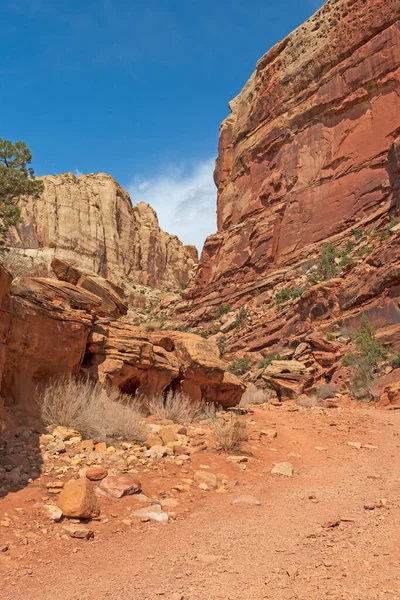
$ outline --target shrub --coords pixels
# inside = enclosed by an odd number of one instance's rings
[[[187,288],[188,282],[186,281],[184,281],[180,283],[180,286],[181,290],[185,290]]]
[[[363,232],[362,229],[353,229],[352,232],[353,235],[358,242],[363,236]]]
[[[375,338],[375,331],[367,316],[363,314],[360,320],[360,330],[355,339],[355,343],[362,357],[368,366],[373,367],[381,360],[387,357],[387,351],[383,345]]]
[[[289,300],[295,299],[301,296],[304,292],[304,288],[300,287],[295,287],[291,288],[285,287],[278,292],[274,295],[273,300],[274,303],[279,306],[283,303]]]
[[[258,405],[268,403],[270,399],[270,395],[267,389],[259,389],[252,385],[245,390],[243,395],[239,404],[240,407],[246,407],[250,405]]]
[[[366,255],[370,255],[373,251],[373,249],[369,246],[364,246],[358,250],[357,255],[361,258]]]
[[[281,360],[280,354],[276,353],[272,353],[274,354],[266,355],[259,363],[258,368],[265,368],[269,366],[273,360]]]
[[[227,344],[226,337],[222,335],[217,344],[221,355],[223,355],[226,350],[227,346]]]
[[[391,362],[391,366],[395,369],[396,369],[400,368],[400,351],[395,355],[393,356]]]
[[[160,419],[166,419],[171,420],[177,423],[187,424],[193,422],[205,419],[214,418],[220,407],[213,403],[209,403],[194,401],[183,393],[170,391],[163,397],[159,397],[151,399],[146,403],[146,408],[149,413],[153,415],[157,415]]]
[[[228,367],[228,371],[238,376],[243,375],[250,369],[250,359],[247,357],[243,357],[230,363]]]
[[[326,336],[327,340],[330,341],[334,341],[336,339],[334,334],[330,332],[328,332]]]
[[[246,431],[246,424],[240,420],[235,414],[226,414],[221,418],[215,419],[211,425],[211,432],[215,441],[220,448],[225,451],[232,451],[238,448],[243,441],[247,441],[248,437]]]
[[[144,441],[148,433],[138,402],[128,395],[121,392],[118,388],[104,387],[98,382],[86,380],[76,380],[71,377],[53,382],[38,396],[38,406],[42,420],[47,425],[60,425],[78,430],[85,437],[101,440],[121,437],[130,441]]]
[[[339,256],[335,249],[333,242],[323,244],[320,256],[316,262],[315,269],[308,274],[307,281],[311,287],[320,281],[330,279],[336,276],[338,271],[338,267],[335,260]]]
[[[245,323],[248,317],[248,314],[246,308],[242,306],[239,310],[237,316],[236,321],[236,325],[239,327]]]
[[[396,217],[392,215],[390,218],[389,227],[390,230],[392,228],[399,224],[399,219]]]
[[[229,304],[220,304],[214,316],[215,319],[219,319],[222,315],[229,313],[231,310],[231,305]]]
[[[354,363],[355,365],[357,359],[356,355],[352,353],[347,353],[349,354],[345,354],[342,358],[342,362],[343,366],[348,367],[354,366]]]
[[[316,397],[319,399],[325,399],[334,398],[336,394],[337,390],[336,386],[331,383],[327,383],[329,384],[320,384],[320,385],[316,387]]]
[[[203,339],[208,339],[209,336],[208,332],[204,331],[203,330],[200,334]]]
[[[391,234],[389,229],[385,229],[381,231],[380,230],[379,239],[381,243],[382,241],[382,243],[388,240]]]

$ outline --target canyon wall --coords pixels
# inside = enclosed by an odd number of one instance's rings
[[[50,264],[54,258],[66,260],[122,285],[137,283],[154,287],[175,289],[183,282],[187,282],[197,260],[197,250],[192,246],[184,246],[176,236],[170,235],[160,229],[156,212],[144,202],[132,207],[129,195],[111,176],[102,173],[76,176],[70,173],[60,175],[43,177],[44,191],[39,199],[29,198],[21,199],[22,215],[22,224],[10,232],[7,244],[11,250],[4,257],[4,261],[10,268],[14,275],[31,274],[46,276],[51,273]]]
[[[277,283],[290,280],[288,269],[315,256],[323,242],[348,239],[352,228],[398,210],[398,141],[400,134],[400,56],[399,5],[397,0],[329,0],[317,13],[259,60],[256,70],[238,96],[230,103],[231,113],[221,126],[215,180],[218,190],[218,232],[206,240],[196,278],[187,293],[187,302],[180,310],[191,312],[193,323],[209,318],[222,301],[234,305],[247,300],[255,293],[272,292]]]

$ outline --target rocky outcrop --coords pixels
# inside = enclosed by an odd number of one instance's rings
[[[90,376],[120,388],[125,392],[143,398],[157,398],[169,391],[184,393],[195,401],[215,402],[225,407],[234,406],[240,401],[244,388],[238,378],[226,371],[227,365],[220,359],[217,346],[197,335],[173,331],[147,332],[143,329],[116,322],[110,323],[97,323],[93,329],[90,337],[83,370]]]
[[[27,198],[21,199],[22,215],[22,224],[9,233],[8,244],[12,250],[3,258],[14,274],[48,276],[51,272],[50,265],[54,258],[65,260],[81,268],[89,270],[119,285],[140,283],[148,286],[175,289],[183,282],[187,282],[197,260],[197,250],[191,246],[184,246],[177,237],[160,230],[156,212],[144,202],[132,207],[129,195],[111,176],[101,173],[76,177],[71,172],[62,175],[42,177],[45,189],[39,199]]]
[[[315,15],[261,58],[255,71],[240,94],[230,103],[231,115],[222,123],[215,177],[218,193],[218,232],[206,240],[196,277],[190,285],[178,310],[193,325],[207,326],[221,304],[233,310],[246,305],[247,318],[240,328],[228,333],[224,343],[227,350],[259,353],[280,345],[298,345],[314,329],[332,331],[356,322],[360,312],[366,312],[390,342],[400,343],[399,230],[392,218],[400,213],[400,40],[397,0],[369,0],[363,1],[329,0]],[[326,242],[331,242],[336,253],[334,277],[317,284],[311,280]],[[318,351],[322,362],[332,358]],[[282,292],[283,302],[276,300],[277,292]]]
[[[152,333],[119,321],[110,321],[110,316],[121,305],[122,299],[108,283],[99,276],[91,277],[58,261],[54,269],[68,281],[60,281],[48,278],[18,278],[11,283],[12,307],[12,320],[9,310],[8,273],[0,271],[0,276],[4,276],[4,323],[3,342],[7,340],[7,354],[0,357],[4,363],[1,392],[9,406],[16,405],[21,408],[32,408],[37,393],[52,379],[84,373],[90,377],[120,388],[126,393],[144,398],[160,397],[169,391],[181,391],[193,399],[233,406],[239,402],[244,388],[236,377],[226,372],[227,364],[220,360],[217,346],[199,336],[187,333],[162,331]],[[108,311],[108,319],[102,318]],[[11,329],[7,331],[11,319]]]
[[[329,0],[314,16],[271,50],[257,64],[257,68],[238,97],[230,103],[232,114],[222,123],[215,177],[218,190],[218,233],[208,238],[204,247],[196,280],[189,293],[195,307],[208,306],[224,299],[234,301],[256,287],[268,288],[266,276],[313,251],[313,246],[353,227],[358,221],[382,209],[389,210],[394,198],[394,165],[398,163],[398,145],[400,105],[399,85],[400,51],[397,0],[369,0],[365,3],[342,0]]]

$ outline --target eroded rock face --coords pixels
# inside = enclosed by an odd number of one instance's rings
[[[191,246],[184,246],[176,236],[172,236],[160,229],[155,211],[148,204],[140,203],[133,208],[129,195],[111,176],[101,173],[76,177],[71,172],[60,175],[43,177],[44,191],[39,199],[27,198],[21,202],[23,224],[10,233],[8,243],[13,250],[3,258],[15,274],[48,276],[51,272],[50,265],[54,258],[61,259],[93,272],[120,285],[139,283],[153,287],[176,288],[182,282],[187,282],[197,259],[197,250]]]
[[[218,232],[206,240],[196,280],[189,293],[198,318],[220,301],[236,301],[263,282],[265,290],[274,283],[267,276],[314,251],[316,246],[338,234],[345,234],[360,221],[378,211],[388,211],[398,200],[398,187],[400,106],[399,82],[400,42],[397,0],[368,0],[364,3],[345,0],[329,0],[314,16],[271,50],[257,64],[257,68],[242,91],[230,104],[232,114],[222,123],[215,177],[218,190]]]
[[[78,374],[86,349],[87,340],[94,318],[95,309],[101,305],[101,299],[91,293],[65,282],[42,278],[18,278],[11,284],[12,304],[12,321],[7,353],[2,381],[2,392],[8,405],[16,404],[26,407],[32,406],[37,388],[47,383],[51,378]]]
[[[12,306],[10,293],[11,277],[10,273],[0,265],[0,382],[2,377],[7,355],[7,348],[11,326],[12,310]],[[0,393],[0,434],[1,434],[6,425],[4,411],[4,400],[2,395]]]
[[[187,394],[194,401],[214,402],[226,407],[235,406],[240,401],[244,388],[238,378],[226,371],[227,365],[219,357],[219,352],[216,345],[194,334],[171,331],[163,331],[150,333],[141,328],[117,322],[96,324],[90,336],[85,360],[84,369],[87,374],[109,384],[120,387],[124,392],[146,398],[160,397],[163,393],[170,390]]]

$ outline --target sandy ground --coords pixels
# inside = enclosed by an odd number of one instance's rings
[[[152,498],[173,497],[179,499],[175,517],[165,524],[127,521],[132,510],[140,507],[134,496],[106,503],[102,508],[102,522],[92,522],[96,537],[91,541],[71,539],[58,533],[63,524],[48,525],[37,519],[37,505],[46,500],[45,478],[0,500],[0,520],[7,516],[12,522],[12,528],[0,528],[0,600],[170,600],[326,600],[400,599],[400,411],[387,411],[364,408],[328,410],[265,406],[242,418],[248,423],[250,439],[243,449],[249,456],[247,463],[234,464],[226,460],[228,455],[209,450],[194,455],[188,467],[160,466],[141,474],[144,492]],[[207,465],[211,473],[224,473],[231,483],[226,493],[202,492],[195,483],[188,492],[174,492],[171,487]],[[287,461],[294,465],[294,478],[270,474],[273,463]],[[249,494],[262,502],[259,506],[246,504],[232,505],[233,499]],[[270,440],[260,434],[260,430],[276,427],[277,438]],[[356,448],[347,442],[358,442],[367,447]]]

